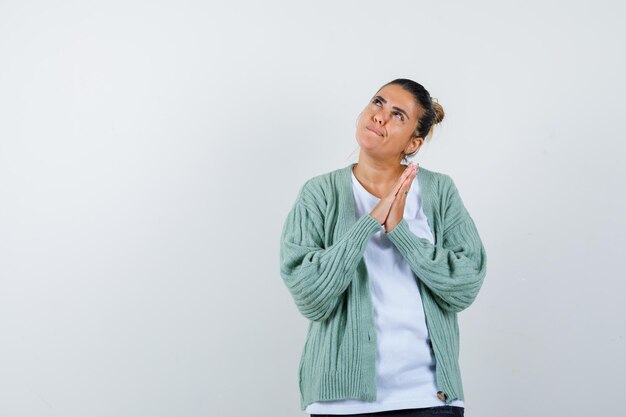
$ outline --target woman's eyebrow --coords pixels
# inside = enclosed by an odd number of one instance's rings
[[[403,114],[407,119],[411,119],[410,118],[407,113],[407,112],[400,108],[396,106],[392,106],[392,108]],[[376,95],[375,98],[377,98],[381,101],[386,104],[387,102],[387,100],[382,97],[378,95]]]

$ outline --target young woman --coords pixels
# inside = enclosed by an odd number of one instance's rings
[[[450,176],[403,162],[418,151],[424,141],[432,136],[432,128],[444,118],[443,109],[420,84],[408,79],[396,79],[380,88],[362,112],[357,123],[356,138],[360,148],[358,163],[310,178],[301,188],[283,226],[280,248],[281,275],[299,310],[310,322],[299,369],[301,407],[313,416],[338,415],[365,416],[420,416],[443,415],[464,416],[464,398],[459,365],[459,339],[457,313],[469,306],[476,298],[486,273],[486,253],[476,228]]]

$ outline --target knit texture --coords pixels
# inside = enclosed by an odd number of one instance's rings
[[[312,402],[345,399],[376,400],[376,334],[368,275],[363,256],[368,239],[381,229],[380,224],[368,213],[357,220],[352,191],[351,172],[353,163],[346,167],[311,178],[301,188],[283,226],[280,245],[280,273],[301,314],[310,321],[306,340],[299,367],[299,381],[302,411]],[[475,299],[486,275],[486,253],[474,223],[463,203],[454,182],[448,175],[428,170],[420,166],[417,176],[419,183],[423,208],[435,240],[434,244],[413,234],[404,218],[386,235],[416,274],[436,363],[436,384],[446,395],[445,403],[464,399],[459,364],[459,337],[457,313],[468,307]]]

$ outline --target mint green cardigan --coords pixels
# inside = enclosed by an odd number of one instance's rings
[[[345,399],[376,400],[376,336],[369,282],[363,256],[368,239],[381,229],[381,225],[369,214],[356,218],[350,166],[310,178],[303,184],[283,226],[280,245],[280,270],[282,278],[302,315],[310,320],[299,368],[299,381],[302,411],[312,402]],[[465,207],[451,176],[420,167],[417,173],[424,212],[434,237],[434,244],[412,233],[404,219],[386,235],[398,250],[416,275],[436,362],[436,382],[440,391],[437,395],[448,404],[457,399],[464,400],[459,364],[459,337],[457,313],[468,307],[476,298],[486,273],[486,254],[474,222]]]

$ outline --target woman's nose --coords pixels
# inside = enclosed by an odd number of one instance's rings
[[[381,124],[384,123],[385,119],[383,112],[378,112],[374,114],[374,119],[377,123]]]

